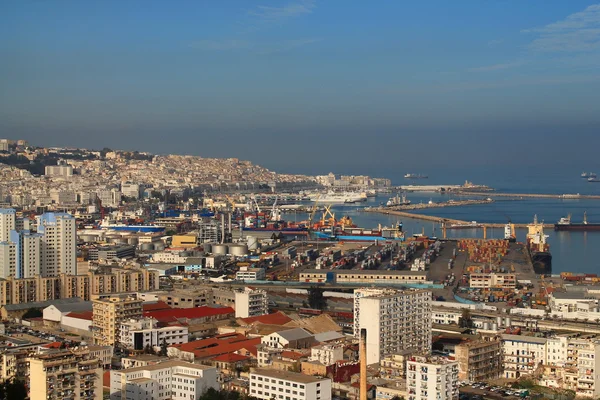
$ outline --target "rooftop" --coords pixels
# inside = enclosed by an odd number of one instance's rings
[[[244,318],[240,319],[246,324],[251,324],[257,322],[264,324],[283,325],[293,320],[288,316],[282,312],[279,311],[274,313],[254,317]]]
[[[217,307],[201,306],[201,307],[178,309],[170,309],[144,312],[144,316],[155,318],[157,321],[166,323],[171,322],[177,322],[181,319],[192,319],[208,317],[212,316],[234,314],[233,308],[229,307]]]
[[[218,335],[217,336],[205,339],[190,342],[183,344],[172,346],[182,351],[193,353],[196,358],[201,358],[214,357],[223,354],[232,353],[240,350],[245,349],[254,354],[256,353],[256,346],[261,343],[261,338],[254,338],[250,339],[242,334],[236,333],[232,333],[228,334]]]
[[[283,338],[289,341],[303,339],[307,338],[314,337],[314,336],[305,330],[301,328],[295,328],[293,329],[285,330],[277,332],[276,333]]]
[[[179,367],[183,367],[199,369],[205,370],[213,367],[192,363],[176,360],[170,360],[155,364],[139,367],[131,368],[124,370],[117,371],[119,372],[128,373],[144,371],[152,371],[170,368]]]
[[[258,375],[290,381],[300,383],[314,383],[323,381],[328,378],[323,378],[312,376],[306,375],[299,373],[292,372],[267,369],[257,369],[250,375]]]
[[[532,336],[519,335],[501,334],[502,340],[514,341],[519,342],[526,342],[530,343],[545,344],[548,340],[545,338],[534,337]]]

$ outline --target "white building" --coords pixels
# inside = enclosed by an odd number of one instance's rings
[[[354,290],[354,329],[355,337],[359,339],[360,329],[367,329],[367,364],[379,363],[380,359],[390,354],[398,353],[408,349],[425,354],[430,352],[432,343],[431,332],[431,292],[424,290],[404,290],[369,288]]]
[[[336,361],[344,359],[344,346],[341,344],[323,344],[311,348],[311,352],[310,361],[317,361],[324,365],[328,366],[334,364]]]
[[[452,361],[447,358],[441,357],[415,356],[407,360],[407,375],[406,380],[408,395],[408,400],[451,400],[459,398],[458,379],[459,366],[457,361]]]
[[[0,139],[0,151],[8,151],[9,149],[9,141],[6,139]]]
[[[77,193],[72,190],[62,190],[54,189],[50,191],[50,197],[52,201],[56,204],[73,204],[77,203]]]
[[[121,192],[116,189],[101,189],[96,192],[97,197],[101,203],[105,207],[114,207],[120,205],[121,201]]]
[[[239,271],[236,272],[236,279],[246,281],[265,280],[266,276],[265,270],[263,268],[259,268],[241,267]]]
[[[243,288],[245,290],[235,291],[235,318],[245,318],[263,315],[268,313],[268,296],[266,291],[258,289],[257,291],[249,288]]]
[[[140,199],[141,188],[139,184],[129,183],[122,183],[121,186],[121,191],[122,195],[136,199]]]
[[[46,176],[57,177],[62,177],[67,178],[72,177],[73,173],[73,167],[70,165],[58,165],[54,166],[46,166],[45,169],[45,174]]]
[[[9,236],[11,231],[16,229],[16,211],[13,209],[0,209],[0,242],[5,242],[9,241]]]
[[[167,326],[161,328],[157,327],[157,321],[151,318],[141,318],[139,319],[132,319],[121,323],[120,328],[120,344],[128,349],[137,350],[143,350],[147,346],[154,347],[158,347],[165,341],[169,346],[177,344],[188,343],[188,327],[180,326]]]
[[[69,275],[77,275],[76,230],[76,221],[72,215],[65,213],[46,213],[37,217],[38,232],[42,234],[42,257],[40,274],[45,277],[49,277],[56,276],[62,273]]]
[[[207,389],[212,388],[218,391],[217,373],[216,368],[207,366],[179,361],[168,361],[157,364],[122,370],[112,370],[110,374],[110,400],[197,400]]]
[[[250,374],[250,380],[249,395],[256,398],[266,400],[331,400],[331,380],[327,378],[322,378],[291,372],[266,369],[258,369]]]
[[[501,273],[497,273],[494,272],[490,273],[474,273],[470,274],[470,288],[495,288],[514,289],[516,286],[517,280],[515,274]]]
[[[540,365],[546,363],[547,357],[547,345],[548,339],[521,335],[513,335],[503,334],[501,337],[503,349],[504,378],[511,379],[517,379],[524,375],[532,374]]]
[[[27,278],[34,277],[40,274],[41,262],[41,235],[25,231],[18,232],[14,230],[9,233],[9,241],[5,242],[0,242],[0,277],[5,279],[9,277],[20,278]]]
[[[307,331],[301,328],[285,329],[278,332],[274,332],[268,335],[262,336],[261,341],[262,344],[272,349],[295,348],[293,349],[310,348],[314,344],[315,340],[313,335]]]

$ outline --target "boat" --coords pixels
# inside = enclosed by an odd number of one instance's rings
[[[587,220],[587,214],[588,213],[584,212],[583,221],[580,223],[574,223],[571,221],[571,217],[570,213],[567,217],[561,217],[559,221],[554,225],[554,229],[558,231],[600,231],[600,223],[589,223]]]
[[[582,178],[596,178],[597,176],[597,174],[592,172],[582,172],[581,177]]]
[[[407,199],[405,194],[403,192],[402,196],[399,196],[398,194],[394,197],[389,198],[388,202],[385,205],[389,207],[398,206],[410,205],[411,201]]]
[[[335,226],[313,231],[312,234],[315,239],[322,240],[331,240],[349,242],[363,242],[386,241],[405,241],[405,236],[403,230],[403,226],[402,222],[398,222],[395,227],[382,227],[380,226],[376,229],[370,229],[355,227],[345,227]]]
[[[341,204],[351,204],[359,202],[367,201],[367,194],[363,192],[359,193],[353,192],[343,192],[339,193],[335,192],[330,192],[326,194],[314,194],[310,196],[310,201],[322,203]]]
[[[408,173],[404,175],[404,178],[409,179],[427,179],[428,177],[427,175],[410,173]]]
[[[370,190],[366,190],[366,196],[370,198],[378,196],[377,195],[377,191],[373,189],[368,189]]]
[[[152,225],[131,225],[120,223],[112,223],[108,220],[104,220],[100,225],[101,230],[102,229],[118,231],[134,232],[149,233],[156,233],[165,231],[165,227],[158,226]]]
[[[544,234],[543,223],[538,223],[537,216],[536,214],[533,223],[528,225],[528,230],[526,246],[529,252],[534,271],[537,274],[547,274],[551,273],[551,269],[552,256],[549,249],[549,245],[546,240],[549,236]]]
[[[480,228],[484,226],[480,223],[475,222],[477,221],[472,221],[468,223],[461,223],[451,224],[446,227],[448,229],[469,229]]]
[[[600,178],[599,180],[596,176],[592,176],[594,177],[590,177],[586,180],[589,182],[600,182]]]

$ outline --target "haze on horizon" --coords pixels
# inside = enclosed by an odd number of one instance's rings
[[[420,166],[538,165],[549,163],[570,166],[597,158],[600,141],[600,4],[590,1],[406,1],[380,3],[334,0],[176,2],[109,1],[95,2],[26,0],[0,3],[0,137],[28,139],[32,144],[97,148],[109,147],[163,153],[193,154],[209,157],[240,157],[282,172],[316,173],[403,168],[418,172]]]

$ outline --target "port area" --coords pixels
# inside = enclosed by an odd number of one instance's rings
[[[449,200],[445,202],[433,202],[413,204],[378,207],[378,209],[393,210],[393,211],[414,210],[437,208],[454,207],[463,206],[467,206],[492,203],[494,200],[487,198],[485,199],[455,200]]]
[[[450,224],[457,225],[464,225],[474,229],[487,228],[503,228],[506,224],[479,222],[477,222],[477,226],[471,226],[472,222],[468,221],[454,219],[444,218],[437,216],[418,214],[394,209],[390,207],[372,207],[368,208],[363,208],[362,211],[365,212],[378,213],[399,216],[405,218]],[[528,224],[512,224],[517,228],[527,228]],[[554,224],[543,224],[544,228],[554,228]],[[448,225],[446,229],[452,229]]]
[[[468,196],[504,197],[520,199],[518,198],[542,198],[565,199],[600,199],[600,195],[582,195],[578,193],[576,194],[546,194],[524,193],[506,193],[486,192],[484,193],[476,191],[457,190],[453,193]]]

